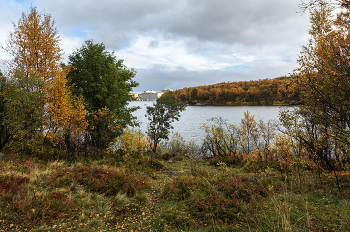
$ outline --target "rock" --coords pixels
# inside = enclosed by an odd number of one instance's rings
[[[0,160],[4,160],[8,158],[8,156],[3,153],[0,152]]]

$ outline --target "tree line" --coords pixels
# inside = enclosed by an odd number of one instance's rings
[[[252,81],[224,82],[211,85],[184,88],[174,91],[176,98],[181,100],[189,104],[214,105],[218,105],[222,104],[229,105],[293,105],[302,103],[301,92],[294,88],[293,85],[295,83],[295,79],[291,77],[279,77],[277,78]]]

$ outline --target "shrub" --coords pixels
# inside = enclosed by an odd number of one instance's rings
[[[257,154],[252,154],[251,156],[250,154],[244,166],[244,170],[248,172],[250,172],[259,173],[268,169],[280,170],[280,165],[279,161],[275,160],[272,160],[260,159]]]
[[[153,158],[141,158],[134,161],[137,165],[142,166],[144,168],[153,169],[151,170],[159,171],[163,169],[164,168],[164,164],[158,160]]]
[[[251,180],[244,178],[238,176],[234,174],[226,174],[228,175],[224,175],[217,179],[216,188],[217,186],[218,191],[222,192],[225,196],[231,197],[234,195],[238,200],[243,201],[248,203],[252,201],[255,197],[260,196],[258,195],[266,196],[266,193],[259,184]]]
[[[55,191],[43,195],[37,196],[30,196],[26,195],[23,199],[17,199],[5,207],[3,217],[7,222],[11,223],[30,225],[35,225],[39,223],[47,222],[51,222],[57,220],[65,220],[69,218],[74,218],[74,216],[79,209],[74,200],[69,198],[68,196],[62,193]]]
[[[215,220],[216,221],[220,220],[222,222],[226,222],[232,223],[232,220],[237,220],[237,214],[241,211],[237,203],[237,199],[233,196],[230,198],[225,197],[222,193],[218,192],[217,193],[208,195],[200,198],[193,198],[188,201],[189,210],[194,218],[202,224],[211,223]]]
[[[4,176],[0,176],[0,196],[3,196],[7,194],[20,194],[22,191],[22,184],[27,183],[29,180],[29,178],[25,177],[21,177],[10,175],[11,176],[6,175]]]
[[[56,187],[73,184],[73,180],[74,181],[88,189],[90,191],[100,193],[107,195],[114,195],[120,193],[124,193],[130,196],[134,196],[137,190],[145,189],[147,186],[147,181],[145,177],[139,175],[133,174],[128,174],[120,172],[113,170],[106,170],[93,167],[79,165],[72,168],[66,168],[62,170],[57,171],[53,177],[54,180],[52,184]]]
[[[207,158],[210,165],[215,166],[220,166],[217,164],[221,163],[225,163],[228,166],[230,167],[239,166],[243,165],[245,162],[242,158],[237,155],[230,155],[226,156],[214,157]]]
[[[168,200],[183,200],[191,196],[191,192],[196,189],[198,189],[199,178],[180,177],[176,177],[173,181],[166,184],[161,195],[161,198]]]
[[[116,139],[115,146],[116,147],[112,149],[117,149],[119,153],[120,153],[128,157],[129,156],[134,157],[138,157],[142,155],[146,152],[147,143],[148,143],[146,138],[144,134],[142,133],[140,129],[126,129],[124,133]]]
[[[0,176],[0,204],[1,210],[2,228],[10,228],[12,224],[17,226],[16,230],[20,228],[32,228],[38,224],[51,222],[57,220],[65,220],[69,218],[74,218],[80,208],[74,203],[76,202],[63,193],[55,191],[41,195],[37,195],[35,193],[29,193],[24,184],[29,182],[29,178],[25,177],[8,176]]]
[[[196,197],[193,197],[188,200],[187,205],[190,213],[197,219],[200,224],[212,223],[214,220],[231,224],[235,222],[238,223],[240,217],[237,215],[247,213],[249,212],[247,210],[251,209],[255,210],[254,200],[260,195],[266,196],[264,191],[260,188],[258,184],[252,181],[233,174],[226,174],[228,175],[223,175],[216,179],[211,181],[211,185],[214,190],[213,192],[205,192]]]

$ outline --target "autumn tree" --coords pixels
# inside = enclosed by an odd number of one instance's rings
[[[62,51],[59,45],[60,39],[57,30],[54,25],[54,21],[49,14],[39,13],[35,7],[31,7],[28,13],[23,12],[21,18],[17,23],[13,23],[14,30],[9,35],[5,46],[1,46],[12,58],[10,62],[10,66],[12,73],[19,71],[23,72],[24,76],[28,77],[33,73],[39,74],[44,81],[47,81],[55,77],[59,69],[62,56]]]
[[[60,39],[54,24],[54,21],[49,14],[39,13],[35,7],[31,7],[28,13],[22,13],[22,17],[17,23],[13,23],[14,31],[9,34],[7,44],[1,47],[10,55],[9,65],[10,69],[8,78],[13,82],[10,86],[18,86],[16,91],[23,91],[22,96],[12,98],[14,106],[21,106],[20,102],[31,98],[20,99],[20,97],[41,95],[43,101],[38,100],[34,103],[26,103],[33,105],[23,107],[35,107],[44,111],[39,114],[34,115],[41,118],[41,125],[31,123],[30,118],[33,115],[27,111],[28,118],[21,118],[23,123],[32,124],[36,130],[40,131],[39,135],[54,146],[59,143],[65,147],[68,141],[66,137],[72,137],[82,133],[85,129],[84,116],[85,112],[83,108],[82,98],[72,98],[67,83],[66,76],[67,70],[61,66],[62,51],[59,45]],[[11,110],[3,113],[7,115],[12,114]],[[18,121],[19,127],[22,123]],[[9,91],[10,95],[14,91]]]
[[[131,89],[139,84],[132,80],[136,73],[133,69],[129,69],[123,64],[123,60],[118,60],[113,53],[107,51],[104,43],[96,44],[91,41],[86,41],[84,45],[79,49],[73,52],[69,57],[69,63],[73,68],[68,74],[69,84],[72,88],[72,92],[76,95],[82,94],[86,102],[85,107],[88,113],[87,118],[88,124],[86,141],[90,147],[96,147],[100,149],[107,148],[112,141],[118,136],[122,134],[124,128],[132,123],[133,118],[132,113],[137,108],[128,107],[128,103],[130,98],[129,93],[133,90]],[[98,119],[97,115],[103,115],[103,121]]]
[[[167,91],[161,98],[157,99],[157,102],[151,106],[147,106],[147,114],[145,115],[149,121],[149,124],[147,133],[150,143],[151,149],[153,152],[157,152],[158,144],[159,146],[160,141],[164,139],[167,140],[170,133],[170,130],[174,127],[170,124],[176,120],[179,120],[180,114],[184,109],[185,111],[186,105],[179,99],[174,99],[173,93]]]
[[[126,157],[130,157],[134,158],[139,157],[145,152],[146,152],[147,146],[147,140],[145,136],[141,131],[140,129],[126,129],[124,133],[119,137],[116,140],[115,147],[118,151],[120,153],[126,156]]]
[[[44,123],[45,139],[54,146],[60,145],[60,149],[67,149],[71,151],[79,147],[82,143],[87,125],[85,118],[84,102],[82,96],[75,97],[71,94],[70,89],[67,85],[67,81],[66,76],[69,68],[63,68],[52,80],[46,83],[46,89],[47,93],[45,96],[45,112]]]
[[[308,10],[312,11],[316,9],[317,8],[326,6],[337,7],[349,7],[350,5],[350,1],[348,0],[311,0],[307,1],[300,1],[299,7],[301,11],[301,13],[305,13]]]
[[[255,119],[255,116],[250,114],[249,111],[245,111],[247,112],[244,112],[244,117],[241,121],[240,126],[240,141],[243,153],[249,154],[254,150],[256,149],[259,134],[258,131],[257,123]]]
[[[350,48],[349,39],[350,41],[350,28],[348,24],[349,20],[350,7],[345,0],[340,11],[334,19],[332,9],[329,5],[322,5],[313,9],[310,14],[311,27],[309,32],[310,36],[308,45],[304,46],[302,50],[298,61],[300,66],[296,71],[295,76],[298,81],[296,86],[303,91],[304,97],[304,105],[293,113],[300,118],[298,124],[302,123],[302,127],[298,126],[300,131],[297,135],[299,140],[315,161],[319,163],[322,167],[330,170],[334,170],[341,167],[349,158],[350,140],[350,70],[349,66]],[[288,121],[283,124],[288,124]]]

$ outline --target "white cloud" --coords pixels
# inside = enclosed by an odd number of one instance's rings
[[[64,60],[66,63],[68,60],[68,55],[69,55],[74,51],[82,46],[84,42],[84,39],[79,37],[62,35],[60,38],[61,40],[59,44],[63,51],[64,51],[64,56],[63,54]]]
[[[150,68],[154,65],[165,65],[172,70],[182,67],[188,70],[193,71],[218,70],[223,70],[232,66],[236,66],[256,61],[256,57],[252,55],[246,55],[223,53],[220,51],[201,54],[192,53],[188,51],[186,43],[183,41],[166,40],[163,38],[157,38],[156,40],[152,37],[141,36],[132,42],[129,47],[117,51],[118,57],[123,57],[127,66],[129,65],[135,68]]]

